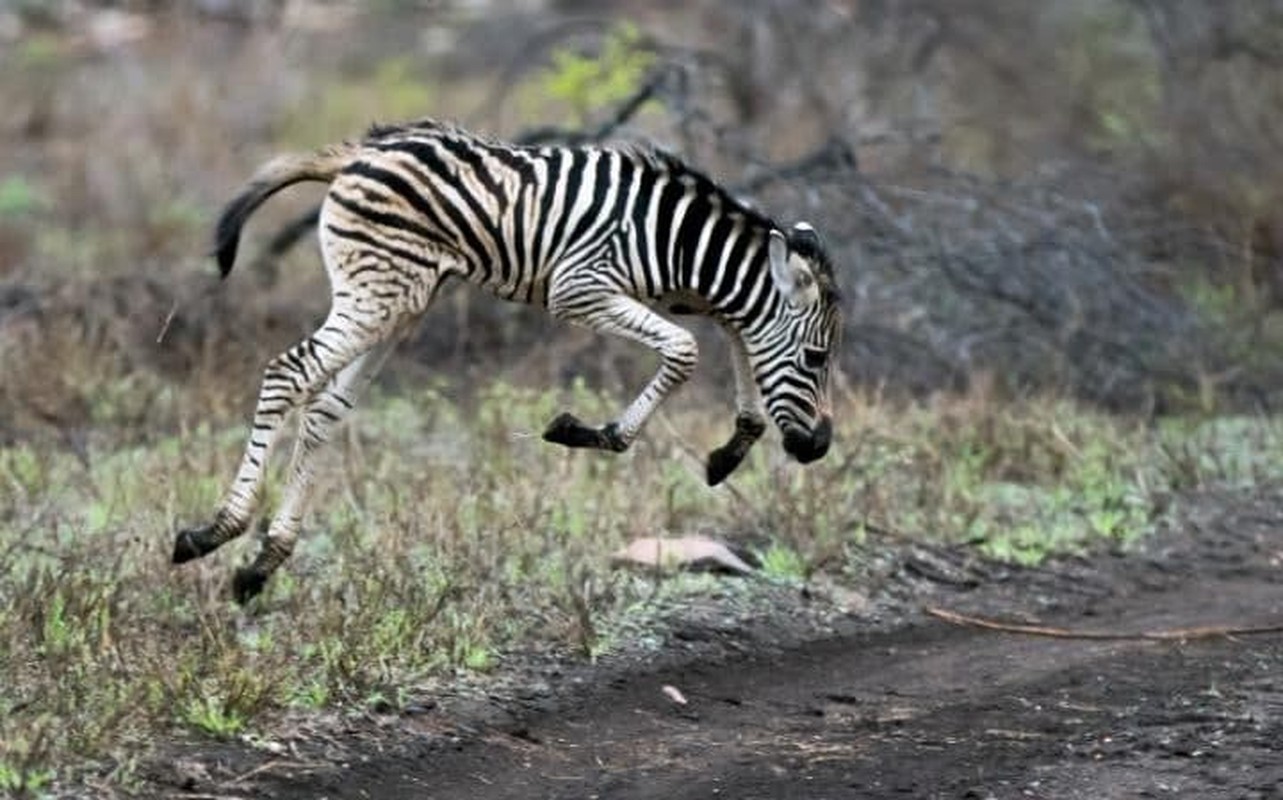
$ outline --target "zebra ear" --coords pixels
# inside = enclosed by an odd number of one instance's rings
[[[772,278],[778,288],[790,304],[796,306],[804,305],[810,297],[810,290],[814,284],[814,277],[803,259],[791,257],[787,239],[780,231],[771,230],[768,251]]]
[[[804,255],[812,254],[821,249],[820,240],[813,226],[806,222],[798,222],[792,228],[788,237],[788,242],[791,248]]]

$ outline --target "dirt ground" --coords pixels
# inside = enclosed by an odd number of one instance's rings
[[[1010,621],[1120,634],[1197,628],[1283,625],[1283,492],[1256,491],[1192,497],[1176,523],[1138,551],[1069,560],[1034,569],[995,568],[960,552],[904,547],[891,580],[862,614],[848,617],[829,635],[792,641],[779,625],[736,631],[695,622],[669,636],[680,652],[657,663],[567,668],[554,689],[478,703],[426,703],[320,743],[273,752],[227,745],[184,754],[152,775],[155,793],[173,797],[373,798],[664,798],[1067,798],[1283,798],[1283,633],[1177,638],[1172,640],[1056,638],[974,628],[930,616],[933,607]]]

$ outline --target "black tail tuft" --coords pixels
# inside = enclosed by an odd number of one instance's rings
[[[228,204],[218,219],[215,230],[213,255],[217,260],[221,277],[226,278],[232,269],[237,252],[242,225],[264,198],[261,192],[255,191],[255,187],[251,186]]]

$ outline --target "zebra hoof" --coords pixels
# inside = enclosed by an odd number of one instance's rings
[[[618,433],[618,426],[613,422],[599,429],[587,426],[571,413],[563,412],[550,423],[543,434],[543,439],[548,442],[572,448],[589,448],[621,452],[628,448],[628,442]]]
[[[706,467],[706,477],[708,486],[716,486],[726,479],[741,463],[745,454],[743,450],[729,446],[726,446],[713,451],[710,455]]]
[[[594,447],[597,442],[597,431],[585,425],[574,415],[568,412],[563,412],[550,422],[543,434],[543,439],[548,442],[574,448]]]
[[[172,558],[172,564],[179,565],[203,556],[215,548],[209,545],[209,541],[214,530],[214,524],[181,530],[176,536]]]
[[[269,576],[251,567],[242,567],[236,571],[233,578],[232,587],[233,598],[238,604],[243,606],[261,593]]]

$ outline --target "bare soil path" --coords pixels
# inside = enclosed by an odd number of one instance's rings
[[[1005,619],[1120,632],[1226,625],[1276,625],[1283,621],[1283,493],[1199,497],[1178,525],[1138,553],[1064,563],[1048,569],[1008,571],[975,587],[918,587],[927,597],[878,623],[856,620],[835,636],[798,644],[708,631],[704,657],[682,663],[617,671],[542,703],[469,719],[434,711],[408,715],[385,729],[385,741],[362,744],[339,764],[296,771],[264,761],[253,775],[223,789],[224,796],[295,798],[663,798],[1037,798],[1283,798],[1283,634],[1173,641],[1053,639],[958,626],[921,613],[923,602]],[[221,753],[228,774],[256,769],[251,758]],[[664,686],[676,687],[687,703],[675,702]]]

